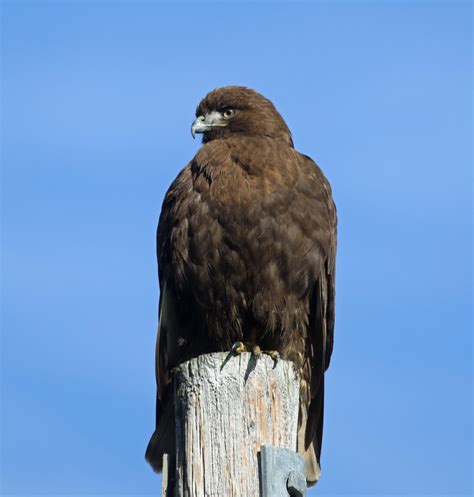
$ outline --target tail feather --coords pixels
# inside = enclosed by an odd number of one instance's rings
[[[161,472],[163,467],[163,456],[165,453],[173,457],[176,451],[175,444],[175,430],[174,403],[172,398],[168,398],[166,402],[162,402],[157,398],[157,416],[156,429],[151,437],[146,450],[145,457],[147,461],[156,472]]]
[[[323,423],[324,395],[324,378],[322,378],[319,390],[315,397],[310,401],[309,405],[302,399],[300,403],[299,419],[297,439],[297,451],[304,457],[306,478],[309,486],[315,485],[320,478],[321,472],[320,461],[322,441]]]

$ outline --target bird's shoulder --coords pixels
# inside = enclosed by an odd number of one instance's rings
[[[329,181],[324,174],[322,170],[314,160],[307,155],[297,152],[298,170],[299,172],[296,184],[296,189],[299,194],[304,197],[316,197],[320,202],[324,203],[326,207],[330,212],[331,217],[336,217],[336,208],[333,197],[331,185]]]
[[[172,183],[166,193],[162,209],[161,218],[165,219],[174,213],[184,210],[189,211],[193,203],[218,201],[231,204],[237,200],[249,202],[273,204],[279,202],[297,204],[305,204],[308,209],[327,212],[328,217],[335,218],[336,210],[332,195],[331,185],[318,165],[310,157],[274,140],[256,139],[246,137],[211,141],[202,146],[191,161],[185,166]]]
[[[318,189],[315,183],[324,181],[324,177],[314,162],[310,163],[310,159],[302,156],[292,147],[285,143],[270,138],[246,136],[234,136],[227,139],[215,140],[204,144],[196,154],[190,164],[191,173],[193,184],[198,190],[210,188],[213,183],[217,193],[225,193],[216,186],[222,184],[229,188],[232,184],[234,191],[238,188],[241,193],[247,192],[252,195],[258,192],[267,196],[275,193],[294,192],[298,182],[303,186],[304,182],[312,184],[313,194]]]

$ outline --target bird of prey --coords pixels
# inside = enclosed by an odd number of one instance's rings
[[[278,357],[292,361],[301,378],[297,449],[304,457],[308,485],[319,480],[323,422],[324,374],[329,365],[333,346],[335,303],[336,211],[329,183],[313,160],[295,150],[289,128],[270,100],[253,90],[238,85],[214,89],[198,104],[191,134],[202,133],[203,145],[170,186],[164,200],[157,230],[157,251],[160,294],[156,363],[157,397],[156,428],[147,448],[146,457],[154,470],[161,471],[163,453],[175,454],[172,372],[177,365],[201,354],[233,350],[237,353],[248,350],[258,355],[266,350],[276,361]]]

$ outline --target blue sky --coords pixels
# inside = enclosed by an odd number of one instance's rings
[[[313,495],[470,495],[472,452],[471,134],[472,130],[471,70],[472,14],[469,2],[377,2],[168,4],[148,2],[7,2],[2,3],[2,463],[2,495],[159,495],[160,481],[144,462],[143,453],[154,422],[154,384],[153,361],[158,295],[154,241],[156,223],[167,186],[200,146],[189,135],[196,105],[210,89],[230,83],[251,86],[271,98],[291,127],[297,149],[315,158],[332,183],[339,214],[336,344],[327,382],[323,477]]]

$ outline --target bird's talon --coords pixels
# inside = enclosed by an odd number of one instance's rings
[[[246,351],[247,349],[244,343],[239,341],[237,342],[236,342],[232,345],[231,352],[236,355],[238,355]]]
[[[262,352],[259,346],[257,345],[255,345],[252,349],[252,355],[255,357],[260,357],[262,353]]]
[[[280,355],[278,351],[274,350],[269,350],[267,351],[263,351],[263,353],[270,356],[276,364],[280,358]]]
[[[278,351],[271,351],[270,354],[269,354],[272,359],[276,362],[280,359],[280,355]]]

